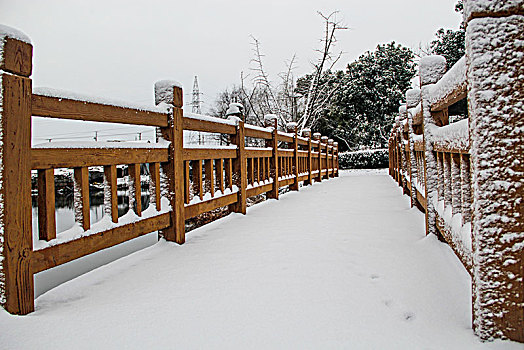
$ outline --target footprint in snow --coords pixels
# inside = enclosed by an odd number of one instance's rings
[[[381,277],[377,274],[371,274],[370,277],[370,279],[375,280],[380,278]]]
[[[410,312],[405,312],[403,316],[405,321],[410,321],[414,320],[415,316],[414,314]]]

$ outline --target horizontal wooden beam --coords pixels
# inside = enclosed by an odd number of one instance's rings
[[[65,119],[101,122],[117,123],[150,126],[166,127],[168,123],[167,120],[167,114],[162,113],[102,104],[55,97],[43,96],[44,95],[32,94],[32,115],[36,116]]]
[[[293,183],[294,181],[294,176],[291,177],[286,179],[280,179],[279,182],[279,187],[282,187],[287,186]]]
[[[252,127],[251,125],[245,124],[245,136],[248,137],[264,139],[268,139],[266,140],[272,139],[272,132],[270,131],[264,131],[257,128]]]
[[[286,134],[280,133],[279,131],[278,136],[278,141],[281,142],[294,142],[294,138]]]
[[[459,148],[450,148],[437,145],[433,145],[433,151],[438,152],[450,153],[461,154],[469,154],[469,147],[461,149]]]
[[[100,166],[124,164],[134,164],[147,163],[168,162],[168,149],[154,148],[33,148],[31,151],[31,169],[69,168],[93,166]]]
[[[217,208],[229,205],[234,203],[238,201],[238,193],[237,192],[219,197],[209,200],[189,205],[185,207],[185,218],[186,220]]]
[[[245,152],[247,158],[266,157],[272,157],[273,151],[272,149],[262,149],[246,148]]]
[[[467,88],[466,84],[458,86],[460,87],[452,91],[441,99],[434,102],[431,106],[431,111],[434,112],[442,110],[463,99],[467,97]]]
[[[71,241],[31,252],[31,268],[34,274],[68,262],[93,253],[158,230],[166,228],[170,225],[170,213],[165,213],[157,216],[124,225],[92,235],[86,236]]]
[[[236,126],[233,125],[220,123],[207,120],[184,117],[183,120],[183,129],[186,130],[198,131],[214,133],[232,134],[236,134]]]
[[[182,152],[183,156],[183,160],[196,160],[215,159],[236,158],[237,153],[236,149],[226,149],[204,148],[184,148]]]
[[[270,184],[266,184],[250,188],[246,190],[247,196],[248,198],[254,196],[267,192],[271,190],[273,185],[272,183],[268,183]]]

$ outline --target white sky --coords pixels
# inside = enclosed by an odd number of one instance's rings
[[[285,63],[295,52],[298,59],[297,76],[307,73],[323,30],[322,21],[316,12],[340,11],[339,17],[352,29],[340,32],[337,47],[346,53],[337,68],[341,69],[366,51],[374,49],[377,44],[395,41],[411,48],[415,48],[432,40],[437,29],[441,27],[457,29],[461,19],[454,11],[455,0],[366,0],[322,1],[302,0],[280,1],[271,0],[257,1],[169,1],[97,0],[83,1],[45,0],[0,0],[0,23],[14,27],[24,32],[32,39],[34,47],[33,69],[33,86],[44,86],[142,103],[153,103],[153,82],[162,79],[173,79],[182,82],[186,91],[185,102],[190,102],[193,77],[197,74],[204,103],[204,112],[212,105],[218,92],[239,82],[240,72],[248,73],[252,56],[250,34],[260,39],[265,57],[265,67],[273,80],[285,67]],[[33,130],[36,137],[79,130],[78,123],[68,124],[56,131],[50,129],[52,124],[39,118]],[[101,129],[100,124],[81,123],[82,132]]]

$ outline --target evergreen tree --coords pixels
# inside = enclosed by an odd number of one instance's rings
[[[440,28],[436,33],[437,38],[430,43],[430,49],[432,54],[441,55],[446,58],[448,69],[454,65],[465,53],[465,30],[464,23],[461,23],[459,30],[456,30]],[[460,0],[455,6],[455,11],[461,13],[463,12],[463,4]]]
[[[316,127],[339,141],[349,149],[356,149],[363,146],[373,148],[386,147],[389,133],[393,122],[394,116],[398,111],[399,104],[410,85],[410,80],[414,77],[415,71],[414,54],[410,49],[392,42],[387,44],[378,45],[375,51],[366,53],[357,60],[349,64],[343,78],[343,85],[334,96],[330,109],[326,116]]]

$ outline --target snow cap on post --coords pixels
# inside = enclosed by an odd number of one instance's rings
[[[320,140],[321,138],[321,133],[316,132],[316,133],[313,134],[313,139],[316,140]]]
[[[333,146],[338,149],[338,142],[333,142]]]
[[[446,60],[443,56],[437,55],[422,57],[419,62],[420,78],[420,82],[421,86],[435,83],[445,74],[447,66]]]
[[[277,115],[273,114],[266,114],[264,117],[264,122],[266,127],[275,127],[276,125],[277,117],[278,119]]]
[[[328,141],[328,136],[322,136],[321,139],[322,143],[327,143]]]
[[[407,106],[408,108],[412,108],[416,107],[419,102],[420,104],[421,98],[421,93],[420,89],[410,89],[406,91],[406,100]]]
[[[328,143],[329,145],[333,145],[334,140],[332,139],[328,139]]]
[[[307,128],[306,128],[302,130],[302,136],[305,137],[309,137],[311,134],[311,129]]]
[[[183,107],[182,84],[176,81],[172,80],[162,80],[155,83],[155,104],[157,105],[163,102],[170,105],[173,105],[177,107]]]
[[[235,116],[239,116],[243,115],[244,107],[241,103],[230,103],[227,111],[226,112],[226,116],[231,116],[231,115]]]
[[[0,24],[0,69],[8,72],[27,77],[31,76],[32,70],[32,55],[33,49],[30,38],[22,32],[14,28]]]
[[[239,125],[239,122],[243,121],[242,120],[241,118],[235,115],[229,115],[227,118],[227,120],[233,121],[236,124],[234,125]]]
[[[292,133],[296,132],[298,124],[295,122],[289,122],[286,124],[286,128],[288,133]]]

